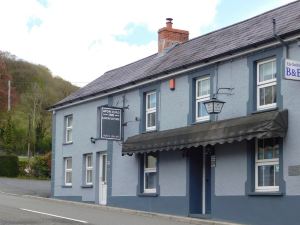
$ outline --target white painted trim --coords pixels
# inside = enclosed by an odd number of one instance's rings
[[[98,192],[99,198],[99,204],[102,205],[106,205],[107,203],[107,153],[105,152],[101,152],[99,156],[99,182],[98,180],[99,186],[99,194]],[[102,176],[103,172],[103,166],[105,169],[104,177]],[[105,161],[104,159],[105,157]]]
[[[274,41],[274,42],[262,46],[257,48],[232,55],[224,57],[222,57],[219,59],[213,60],[207,63],[202,63],[198,65],[185,69],[181,70],[162,76],[148,80],[140,82],[137,84],[132,85],[113,91],[103,94],[99,94],[96,96],[92,97],[82,100],[78,101],[74,100],[75,102],[65,104],[65,105],[54,107],[48,110],[49,111],[59,110],[65,108],[87,102],[101,98],[114,94],[122,92],[136,88],[152,82],[158,81],[166,79],[180,75],[183,73],[189,72],[194,70],[197,69],[211,65],[216,63],[220,63],[220,62],[229,60],[234,58],[239,57],[255,52],[259,51],[266,48],[273,47],[274,47],[282,44],[278,41]],[[300,36],[300,35],[295,35],[295,36],[283,40],[286,42],[297,40]]]
[[[157,93],[155,92],[148,92],[150,93],[146,93],[145,99],[146,98],[145,110],[146,114],[145,112],[146,119],[145,117],[145,123],[146,131],[149,131],[156,130],[157,118],[156,110],[157,108]],[[148,114],[152,114],[150,113],[155,113],[155,126],[148,127]],[[152,96],[150,95],[155,95],[155,107],[149,108],[148,107],[148,96]]]
[[[73,116],[72,114],[70,115],[65,116],[65,143],[72,143],[73,137],[72,139],[73,125]],[[70,135],[70,140],[68,140],[68,132],[72,133]],[[70,126],[69,121],[71,117],[72,119],[72,123]]]
[[[260,82],[259,78],[260,74],[259,71],[259,67],[260,65],[272,62],[275,62],[276,76],[278,72],[276,66],[276,58],[270,58],[272,59],[263,60],[259,61],[256,68],[257,72],[257,110],[263,110],[273,108],[275,108],[277,105],[276,101],[275,103],[260,105],[260,89],[267,87],[274,86],[275,86],[275,95],[277,95],[276,91],[277,87],[277,79],[276,77],[272,79]]]
[[[260,192],[266,192],[279,191],[279,186],[258,186],[258,166],[271,165],[275,165],[273,166],[279,165],[279,158],[267,159],[259,160],[258,157],[258,139],[256,139],[255,144],[255,191]],[[279,170],[281,169],[279,166]],[[274,168],[274,172],[275,173],[275,170]],[[274,174],[274,176],[276,175]]]
[[[210,91],[210,84],[211,80],[209,75],[202,77],[196,80],[195,84],[196,86],[195,91],[196,89],[195,97],[196,101],[195,102],[195,118],[196,122],[200,122],[209,120],[209,115],[205,116],[202,116],[198,117],[198,103],[206,101],[210,99],[210,94],[204,95],[202,95],[198,96],[199,87],[199,83],[201,83],[203,81],[208,80],[209,82],[209,93]]]
[[[93,183],[93,159],[92,154],[88,154],[86,155],[85,156],[85,171],[86,169],[85,177],[85,181],[86,185],[92,185]],[[88,171],[91,171],[92,175],[92,182],[88,182]],[[89,156],[91,161],[91,166],[88,166],[88,160]]]
[[[72,186],[73,178],[72,168],[73,166],[72,158],[70,157],[66,157],[68,158],[64,158],[64,164],[65,164],[64,166],[65,170],[64,174],[65,186]],[[71,181],[72,181],[71,183],[67,183],[67,173],[71,173]],[[71,168],[67,168],[67,161],[68,161],[71,160]]]
[[[147,189],[146,186],[146,173],[156,173],[156,177],[157,175],[157,156],[155,156],[156,162],[156,167],[154,168],[146,168],[146,162],[148,154],[144,154],[144,164],[143,168],[144,168],[143,174],[144,178],[144,193],[156,193],[156,188]]]
[[[264,84],[265,83],[273,82],[275,81],[276,83],[276,76],[275,78],[260,82],[259,75],[259,67],[260,65],[272,62],[275,62],[275,67],[276,71],[275,75],[277,75],[277,71],[278,73],[276,66],[276,60],[278,59],[274,58],[269,58],[271,59],[261,60],[257,63],[257,84],[260,85]]]

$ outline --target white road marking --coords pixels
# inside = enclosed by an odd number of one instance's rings
[[[89,222],[85,221],[76,219],[65,217],[52,214],[42,212],[26,209],[22,208],[18,208],[21,210],[34,213],[45,215],[58,218],[69,220],[81,223],[87,224]]]

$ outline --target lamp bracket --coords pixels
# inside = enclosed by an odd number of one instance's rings
[[[100,138],[98,138],[90,137],[90,139],[91,143],[95,144],[97,140],[100,140]]]

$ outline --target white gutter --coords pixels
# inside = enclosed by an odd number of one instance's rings
[[[107,93],[101,94],[78,101],[71,103],[61,106],[55,107],[51,109],[47,110],[49,111],[53,111],[58,110],[72,106],[91,101],[108,96],[114,94],[129,90],[156,81],[158,81],[173,77],[181,74],[210,65],[221,62],[221,61],[225,61],[251,53],[261,50],[265,48],[273,47],[282,44],[278,41],[275,41],[275,42],[258,47],[252,50],[250,50],[235,54],[230,56],[222,57],[222,58],[210,61],[208,63],[204,63],[185,69],[168,74],[159,77],[144,81],[140,82],[137,84],[132,85]],[[290,38],[285,39],[284,41],[289,42],[300,38],[300,35],[297,35]]]

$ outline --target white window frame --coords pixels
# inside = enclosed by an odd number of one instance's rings
[[[93,159],[92,154],[87,154],[85,157],[85,181],[86,185],[92,185],[93,183]],[[92,182],[88,182],[88,171],[91,171],[92,177]],[[91,161],[91,166],[88,166],[88,161],[89,157]]]
[[[257,73],[257,110],[263,110],[267,109],[274,108],[278,105],[277,104],[276,102],[274,103],[264,105],[260,105],[260,90],[261,88],[265,88],[271,86],[275,86],[275,93],[277,88],[277,73],[276,62],[276,58],[272,58],[267,60],[261,61],[257,63],[257,69],[256,67]],[[260,82],[259,77],[260,76],[259,71],[259,66],[263,64],[269,63],[271,62],[275,62],[276,73],[276,77],[272,79]],[[277,97],[277,93],[276,93],[276,97]]]
[[[279,170],[281,169],[279,163],[279,156],[278,158],[268,159],[258,159],[258,139],[256,139],[255,144],[255,149],[256,147],[255,154],[255,191],[258,192],[278,192],[279,190],[279,186],[258,186],[258,167],[261,166],[274,165],[274,167],[277,165],[279,166]],[[274,168],[274,173],[275,173],[275,169]]]
[[[144,193],[156,193],[156,187],[154,188],[146,188],[146,174],[149,173],[156,173],[156,177],[157,175],[157,156],[155,156],[156,160],[156,164],[155,168],[146,168],[146,162],[148,154],[146,154],[148,153],[144,154],[144,163],[143,167],[144,171],[143,170],[144,183],[143,181],[144,185]]]
[[[65,143],[72,143],[73,140],[72,135],[73,137],[73,115],[69,115],[65,116]],[[70,125],[69,126],[69,121],[71,117],[72,119],[72,124]],[[68,140],[68,132],[70,132],[70,140]]]
[[[203,81],[208,80],[210,81],[210,77],[206,77],[208,76],[201,78],[200,78],[196,80],[196,90],[195,97],[196,95],[195,100],[196,98],[195,105],[196,105],[195,108],[196,108],[195,112],[196,122],[200,122],[209,120],[210,118],[210,116],[209,115],[205,116],[198,116],[198,103],[206,101],[210,99],[210,94],[199,96],[198,95],[199,87],[199,83]]]
[[[146,117],[146,121],[145,119],[146,125],[146,131],[151,131],[156,130],[157,118],[157,94],[154,90],[153,92],[146,93],[146,103],[145,108],[146,114],[145,112]],[[155,94],[156,102],[156,103],[155,107],[151,108],[148,108],[148,96],[152,95]],[[153,126],[148,127],[148,114],[152,114],[150,113],[155,113],[155,125]]]
[[[72,159],[71,157],[67,157],[69,158],[65,158],[64,161],[64,166],[65,170],[64,174],[65,186],[72,186],[73,177],[72,176],[72,168],[73,164]],[[71,181],[69,184],[67,181],[67,173],[71,173]],[[67,161],[70,160],[71,160],[71,164],[72,164],[71,168],[67,168]]]

